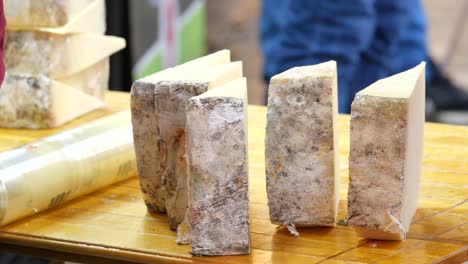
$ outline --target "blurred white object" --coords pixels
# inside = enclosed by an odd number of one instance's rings
[[[54,207],[67,201],[136,175],[136,168],[130,112],[125,111],[95,121],[86,125],[50,136],[24,146],[0,153],[0,226],[7,224],[19,219]]]

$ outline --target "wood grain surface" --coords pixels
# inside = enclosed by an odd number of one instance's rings
[[[361,239],[350,227],[339,225],[335,228],[300,228],[300,238],[292,238],[287,231],[270,224],[265,187],[264,156],[264,144],[266,108],[252,105],[249,109],[249,154],[251,229],[252,255],[225,257],[193,257],[188,253],[191,247],[176,245],[176,233],[169,229],[166,215],[149,215],[142,200],[136,177],[67,203],[59,207],[16,222],[0,229],[0,247],[7,250],[67,260],[95,263],[124,263],[128,262],[161,263],[341,263],[427,263],[443,261],[447,263],[458,263],[468,258],[468,127],[433,124],[426,124],[424,166],[424,173],[418,208],[406,242]],[[0,129],[0,150],[5,150],[89,121],[129,107],[129,94],[110,92],[107,98],[110,107],[82,117],[58,129],[50,130],[10,130]],[[340,116],[340,137],[342,182],[339,220],[346,216],[346,201],[348,178],[349,116]]]

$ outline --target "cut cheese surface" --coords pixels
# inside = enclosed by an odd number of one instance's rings
[[[104,107],[105,105],[104,101],[91,95],[85,93],[75,88],[65,85],[53,81],[50,87],[50,91],[52,100],[51,109],[51,116],[53,120],[52,126],[55,127],[63,124],[84,114],[97,109]]]
[[[169,77],[173,75],[173,72],[178,72],[181,76],[185,72],[189,71],[189,72],[198,67],[207,67],[215,65],[228,63],[231,62],[230,55],[230,50],[222,50],[208,55],[185,63],[173,68],[169,68],[140,79],[140,81],[150,82],[152,81],[156,81],[168,78],[176,78],[174,77]]]
[[[215,88],[199,96],[191,98],[187,106],[186,141],[189,184],[188,221],[189,231],[188,236],[192,249],[191,253],[195,255],[231,255],[248,254],[250,250],[250,235],[248,185],[247,116],[247,97],[246,78],[241,78]]]
[[[55,127],[63,124],[79,116],[88,112],[104,106],[104,102],[100,99],[95,97],[80,90],[42,76],[21,75],[9,74],[7,72],[5,80],[0,90],[0,126],[12,128],[30,128],[34,129]]]
[[[196,83],[206,83],[209,89],[226,83],[242,76],[242,62],[228,62],[228,63],[209,65],[203,67],[197,66],[195,64],[180,68],[173,68],[163,71],[156,75],[154,75],[149,78],[145,78],[144,81],[153,82],[163,81],[172,82],[183,82],[181,81]]]
[[[99,99],[104,100],[105,95],[108,89],[109,75],[110,66],[109,58],[106,58],[86,69],[73,75],[63,78],[56,79],[57,81],[64,84],[82,91]]]
[[[199,80],[203,81],[210,80],[222,73],[231,69],[239,71],[240,70],[242,75],[242,64],[238,62],[232,65],[230,59],[230,51],[226,50],[221,50],[221,51],[208,55],[204,57],[187,62],[181,65],[158,72],[141,79],[142,82],[154,82],[164,80],[192,80],[196,81]],[[207,68],[213,69],[216,73],[207,70]],[[219,65],[224,65],[219,69]]]
[[[425,111],[425,62],[412,69],[379,81],[358,93],[352,105],[351,121],[350,180],[348,195],[348,222],[362,237],[377,239],[400,240],[405,239],[417,206],[422,166]]]
[[[242,99],[246,96],[246,92],[245,91],[247,88],[246,78],[241,78],[234,80],[224,84],[224,85],[219,86],[215,86],[215,88],[208,91],[194,98],[195,99],[205,98],[209,97],[226,98],[242,98]]]
[[[417,85],[418,79],[415,79],[415,75],[417,75],[424,71],[425,63],[421,63],[421,64],[410,70],[401,74],[395,75],[378,81],[366,88],[357,93],[362,96],[366,95],[370,96],[390,98],[409,98],[415,92],[415,88]]]
[[[92,3],[99,2],[103,3],[103,0],[59,0],[61,1],[53,0],[4,0],[4,9],[6,18],[8,22],[8,27],[21,27],[25,28],[40,27],[59,27],[64,26],[89,7]]]
[[[339,150],[337,120],[337,69],[334,60],[320,64],[293,68],[273,77],[270,82],[268,104],[265,154],[268,203],[270,211],[270,219],[272,223],[287,226],[293,235],[298,235],[295,226],[334,226],[336,222],[339,193],[339,165],[338,156]]]
[[[286,81],[292,79],[300,79],[305,77],[303,76],[311,77],[309,78],[316,77],[322,77],[327,76],[333,78],[335,74],[336,62],[332,61],[326,62],[314,65],[295,67],[278,74],[272,77],[272,82],[277,82]]]
[[[125,47],[125,40],[119,37],[96,35],[98,34],[69,34],[63,35],[33,31],[8,31],[5,47],[5,62],[7,70],[11,73],[21,74],[44,75],[54,79],[67,77],[77,73],[93,65]]]
[[[74,16],[69,20],[67,24],[57,28],[45,27],[34,28],[34,30],[58,34],[77,33],[86,33],[101,34],[105,34],[106,28],[106,8],[104,0],[95,0],[83,9],[78,15]],[[8,30],[20,29],[21,27],[16,28],[8,28]],[[84,0],[76,0],[79,2]]]

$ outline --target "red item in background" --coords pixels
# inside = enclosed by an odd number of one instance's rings
[[[3,4],[3,0],[0,0],[0,85],[3,83],[5,74],[5,68],[4,55],[5,35],[6,20],[5,17]]]

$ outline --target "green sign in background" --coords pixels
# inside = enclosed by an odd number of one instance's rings
[[[205,1],[191,1],[190,6],[183,11],[177,19],[180,26],[176,29],[178,36],[179,43],[178,44],[178,63],[182,63],[202,56],[206,54],[206,5]],[[156,45],[158,47],[143,56],[147,57],[137,64],[134,74],[135,79],[141,78],[159,71],[163,69],[163,57],[165,53],[161,45]],[[157,40],[158,42],[162,40]]]

